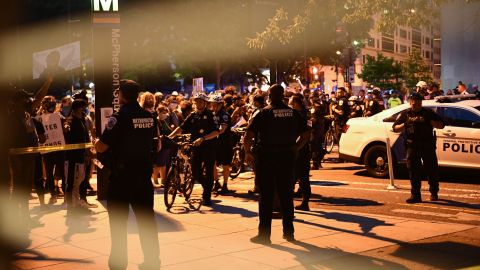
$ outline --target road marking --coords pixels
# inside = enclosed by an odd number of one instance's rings
[[[366,188],[362,188],[343,186],[316,186],[314,187],[321,188],[334,188],[338,189],[359,190],[367,191],[386,192],[392,192],[397,193],[410,194],[410,191],[394,190],[380,189]],[[440,193],[439,196],[449,197],[458,198],[477,199],[477,196],[460,195]],[[429,194],[428,190],[423,192],[423,194]]]
[[[478,211],[466,209],[458,209],[454,208],[440,207],[428,205],[412,204],[401,203],[397,203],[398,205],[414,207],[419,207],[435,209],[439,209],[453,211],[462,212],[466,212],[476,214],[480,214],[480,208],[479,211]]]
[[[333,180],[310,179],[310,181],[329,182],[335,182],[345,184],[356,184],[363,185],[382,186],[388,186],[388,182],[382,183],[362,182],[351,181]],[[450,191],[469,192],[476,194],[475,196],[480,196],[480,190],[463,189],[451,188],[440,188],[443,190]],[[396,186],[404,187],[408,189],[410,189],[410,185],[398,185]]]
[[[468,221],[480,221],[480,216],[478,215],[474,215],[466,213],[462,213],[462,212],[455,214],[451,214],[439,213],[433,212],[421,211],[406,209],[393,209],[392,212],[401,213],[429,216],[441,217],[455,220]]]

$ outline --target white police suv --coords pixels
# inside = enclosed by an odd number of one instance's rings
[[[437,141],[437,156],[440,167],[451,167],[480,169],[480,100],[473,100],[474,95],[457,96],[446,96],[438,97],[434,100],[423,100],[423,106],[432,109],[442,117],[446,124],[444,129],[435,130]],[[370,117],[356,118],[350,119],[343,131],[339,145],[340,158],[345,160],[364,165],[371,176],[381,178],[388,176],[388,163],[386,145],[386,137],[390,139],[394,165],[405,164],[406,158],[404,143],[404,133],[395,133],[392,129],[393,123],[401,112],[409,108],[409,104],[408,103],[389,109]]]

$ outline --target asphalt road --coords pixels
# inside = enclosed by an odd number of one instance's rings
[[[319,209],[334,209],[357,212],[386,215],[464,224],[480,225],[480,171],[443,169],[439,172],[440,185],[439,202],[429,202],[428,182],[424,181],[422,187],[423,203],[415,204],[406,204],[405,200],[410,196],[410,184],[406,172],[396,177],[394,183],[396,189],[388,191],[389,179],[379,179],[370,177],[362,165],[342,162],[335,158],[339,154],[332,153],[326,157],[323,168],[310,171],[310,178],[312,189],[311,207]],[[253,186],[253,175],[249,172],[241,174],[237,179],[231,181],[231,188],[236,190],[235,196],[247,198],[246,191]],[[296,199],[298,204],[301,199]]]

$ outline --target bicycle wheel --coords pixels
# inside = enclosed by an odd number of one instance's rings
[[[167,176],[167,178],[164,185],[164,202],[167,209],[168,210],[172,207],[175,200],[178,188],[178,176],[177,169],[176,167],[172,167]]]
[[[325,135],[324,146],[326,153],[330,154],[333,150],[335,143],[335,136],[334,131],[333,129],[329,129]]]
[[[234,148],[234,153],[231,164],[231,170],[229,175],[231,179],[233,179],[237,177],[241,172],[243,168],[243,161],[241,158],[241,152],[240,154],[241,149],[239,147],[235,147],[237,148]]]
[[[190,164],[186,164],[180,176],[183,180],[183,185],[182,192],[184,196],[185,200],[188,200],[193,191],[194,186],[194,182],[195,183],[192,175],[191,168]]]

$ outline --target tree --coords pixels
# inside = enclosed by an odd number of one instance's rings
[[[425,62],[418,50],[413,50],[408,56],[408,58],[405,63],[403,67],[403,78],[407,87],[411,88],[415,87],[417,82],[421,80],[427,82],[432,81],[431,72],[430,68]]]
[[[400,79],[402,75],[402,70],[401,65],[397,63],[391,58],[386,57],[381,54],[377,54],[377,57],[367,56],[367,63],[363,67],[362,73],[358,75],[361,79],[369,83],[379,87],[383,89],[399,89],[401,85]]]
[[[296,10],[297,15],[290,16],[284,5],[280,6],[272,17],[268,19],[268,23],[263,31],[255,33],[255,36],[247,39],[247,43],[250,48],[261,49],[265,49],[270,41],[277,40],[283,44],[289,44],[295,37],[304,32],[313,25],[327,21],[331,18],[335,18],[337,23],[330,28],[334,29],[335,26],[343,25],[347,26],[360,26],[368,22],[375,16],[377,17],[376,30],[380,32],[393,32],[398,25],[403,25],[412,27],[427,26],[432,24],[439,16],[439,6],[443,3],[453,0],[343,0],[299,0],[295,2],[302,2],[303,7]],[[366,34],[366,32],[350,31],[350,35],[357,35],[361,36]],[[464,0],[467,3],[479,0]]]

